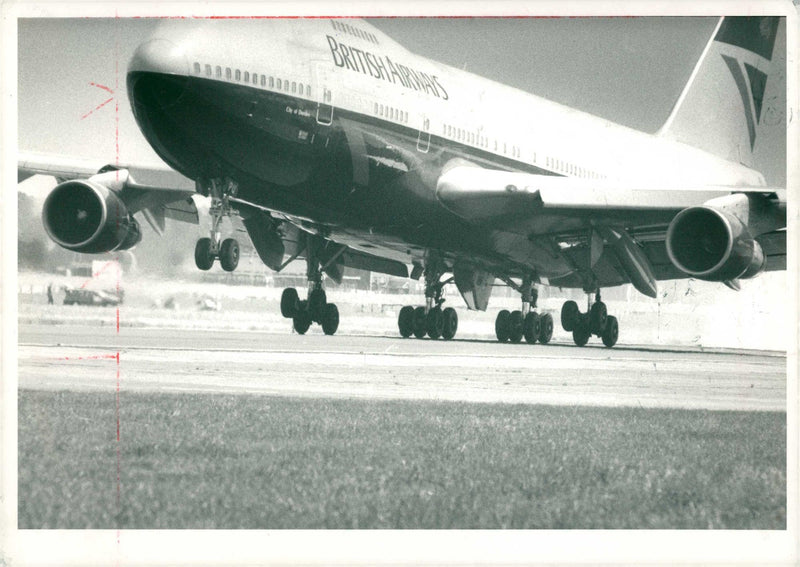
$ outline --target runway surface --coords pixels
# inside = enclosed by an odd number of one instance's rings
[[[361,336],[292,335],[240,331],[176,330],[122,327],[118,335],[112,327],[25,324],[19,327],[19,387],[29,389],[134,391],[220,393],[376,399],[404,399],[535,404],[659,407],[724,410],[786,410],[786,357],[773,354],[686,351],[657,348],[606,348],[599,346],[500,344],[493,341],[440,341]]]

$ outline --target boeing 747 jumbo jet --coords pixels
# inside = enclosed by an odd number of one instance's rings
[[[595,334],[609,348],[617,342],[620,325],[601,300],[601,288],[630,283],[641,293],[656,298],[658,279],[697,278],[739,288],[739,280],[786,267],[786,190],[773,187],[751,165],[779,17],[727,17],[720,20],[665,124],[655,135],[636,131],[413,54],[367,22],[349,19],[167,20],[138,48],[127,69],[127,87],[137,124],[158,155],[192,184],[153,180],[146,170],[112,165],[91,173],[61,161],[20,156],[19,174],[47,173],[62,179],[43,204],[43,223],[52,240],[71,251],[98,253],[129,249],[142,239],[137,215],[161,232],[167,218],[198,223],[197,198],[210,198],[211,232],[196,243],[196,267],[208,271],[217,259],[224,270],[235,271],[239,257],[238,241],[221,235],[222,219],[239,214],[261,260],[276,272],[298,257],[307,262],[308,291],[304,299],[292,288],[282,291],[281,312],[301,335],[317,322],[326,334],[335,334],[339,323],[338,307],[326,300],[322,274],[338,283],[346,266],[425,280],[425,305],[403,307],[397,320],[401,336],[453,339],[459,326],[455,309],[443,306],[443,286],[454,282],[469,309],[486,310],[496,279],[520,293],[521,309],[498,313],[495,329],[498,341],[550,342],[554,317],[537,311],[537,285],[582,289],[589,295],[585,314],[573,300],[563,303],[559,322],[581,347]]]

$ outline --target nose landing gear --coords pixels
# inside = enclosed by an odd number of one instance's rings
[[[238,185],[233,181],[228,179],[223,181],[219,180],[212,180],[203,187],[203,194],[211,194],[212,202],[209,212],[212,219],[212,225],[209,238],[200,238],[195,245],[195,261],[198,268],[205,271],[209,270],[213,265],[215,259],[219,258],[222,269],[229,272],[234,271],[238,265],[240,254],[240,249],[237,240],[230,238],[221,241],[221,233],[219,229],[223,218],[232,214],[232,209],[229,202],[230,197],[235,196],[238,190]]]
[[[590,293],[590,307],[586,313],[581,313],[576,302],[571,300],[564,303],[561,310],[561,323],[564,330],[572,333],[575,344],[579,346],[585,346],[592,334],[600,337],[604,345],[610,348],[616,344],[619,334],[619,326],[617,318],[607,314],[607,307],[601,300],[600,290],[595,293],[594,303],[592,302]]]
[[[501,310],[498,314],[495,321],[495,334],[498,341],[503,342],[520,343],[523,337],[528,344],[539,342],[546,345],[551,340],[553,331],[553,319],[549,313],[538,314],[535,310],[539,292],[534,286],[531,278],[526,278],[519,287],[510,279],[505,282],[522,294],[522,309],[513,311]]]

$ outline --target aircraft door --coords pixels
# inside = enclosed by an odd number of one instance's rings
[[[423,153],[427,153],[429,149],[430,143],[430,121],[428,117],[423,116],[422,128],[419,131],[417,143],[417,150]]]
[[[314,86],[317,102],[316,120],[319,125],[328,126],[332,124],[334,109],[332,86],[324,63],[316,63],[314,67]]]

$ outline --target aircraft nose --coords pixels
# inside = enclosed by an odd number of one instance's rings
[[[128,66],[128,73],[140,72],[151,72],[178,75],[188,75],[190,71],[188,59],[184,50],[181,46],[163,38],[154,38],[143,43],[137,48]]]

